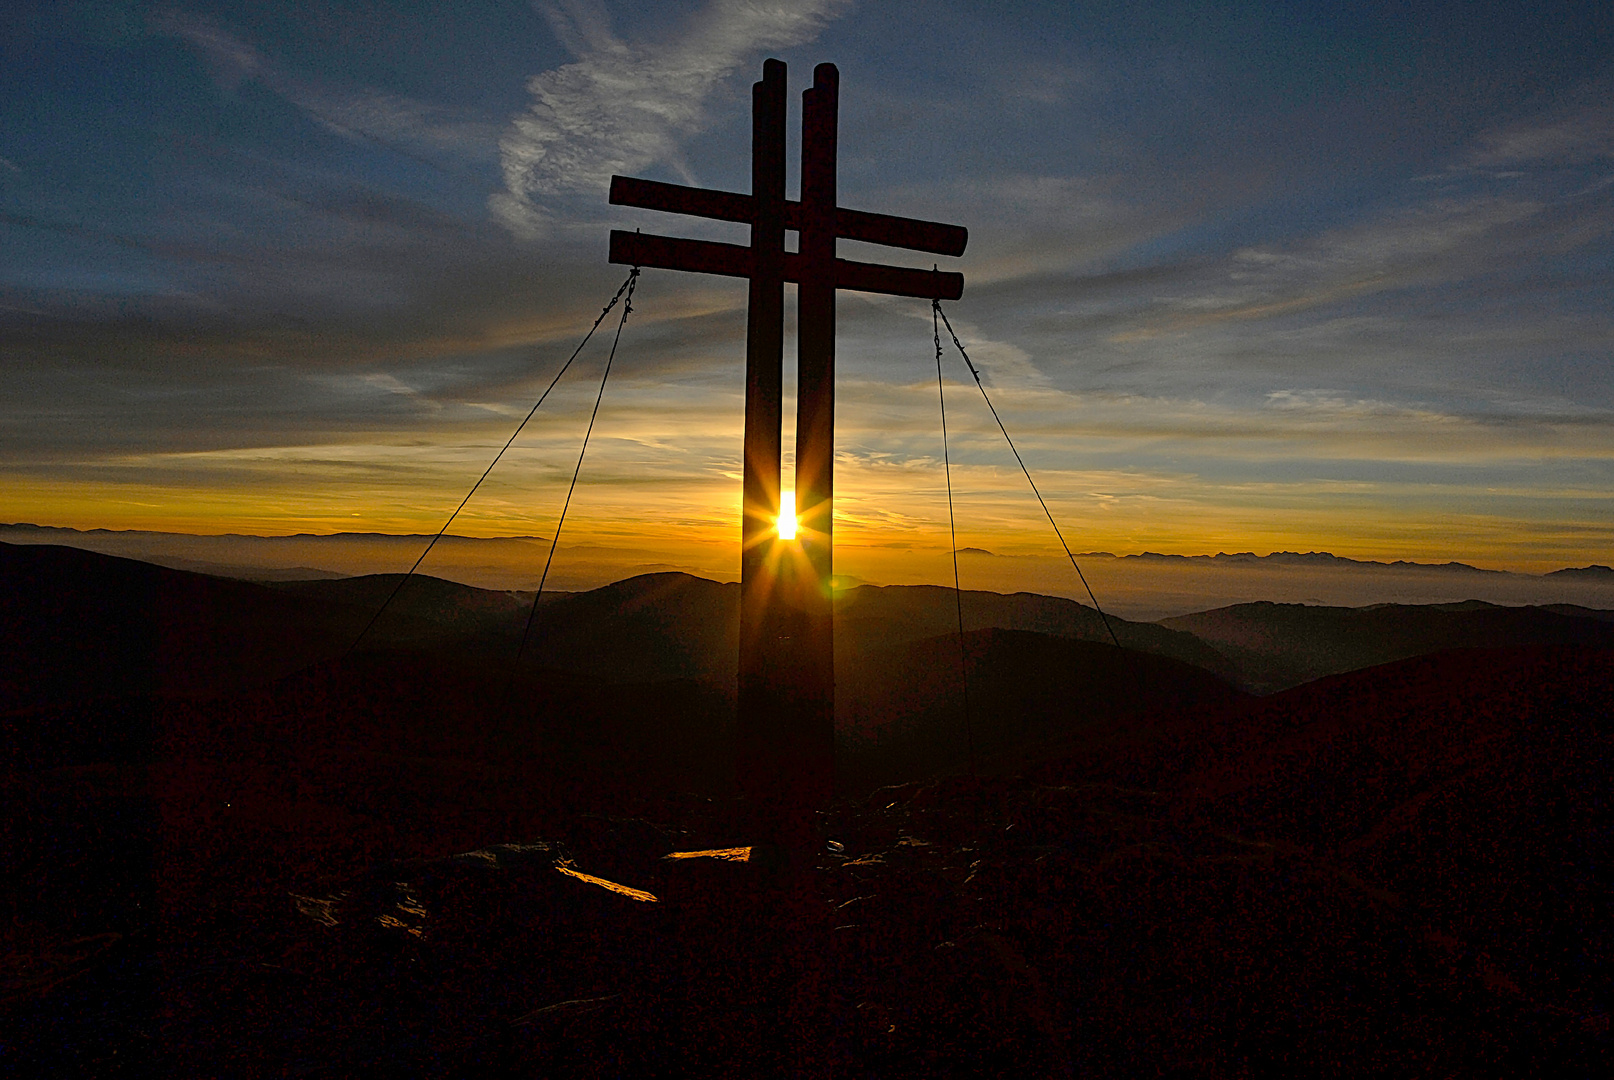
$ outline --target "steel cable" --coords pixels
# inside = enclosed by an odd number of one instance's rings
[[[611,349],[603,372],[599,389],[574,472],[554,533],[551,545],[516,656],[512,674],[518,672],[532,628],[538,606],[557,546],[566,515],[581,469],[620,338],[628,316],[631,312],[631,300],[640,268],[634,266],[625,285],[626,298]]]
[[[933,300],[933,317],[938,316],[947,329],[986,403],[1044,512],[1070,563],[1077,573],[1116,648],[1121,647],[1112,625],[1100,606],[1092,589],[1064,538],[1050,510],[984,387],[979,371],[970,359],[940,305],[939,300]]]
[[[944,473],[946,477],[953,570],[955,582],[955,607],[957,616],[960,670],[963,699],[963,716],[971,776],[977,775],[976,758],[971,721],[968,668],[965,645],[956,532],[956,521],[951,483],[942,363],[943,349],[936,320],[940,305],[933,305],[933,330],[944,458]]]
[[[605,318],[626,293],[631,295],[631,288],[640,270],[635,266],[616,293],[606,305],[578,346],[557,373],[521,422],[438,532],[432,539],[415,562],[394,587],[385,600],[343,654],[344,661],[355,650],[441,538],[524,428],[581,352]]]

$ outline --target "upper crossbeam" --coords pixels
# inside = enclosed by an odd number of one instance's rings
[[[609,197],[609,203],[750,224],[756,220],[756,199],[750,195],[613,175]],[[837,207],[836,212],[836,237],[950,256],[963,255],[969,234],[965,227]],[[801,204],[796,200],[785,200],[782,208],[786,229],[800,230]]]

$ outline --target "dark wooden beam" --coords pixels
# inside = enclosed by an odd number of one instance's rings
[[[963,292],[963,277],[962,273],[933,271],[859,262],[837,258],[835,262],[836,285],[838,289],[929,299],[958,300]],[[786,272],[788,281],[799,280],[791,275],[790,256],[787,255]]]
[[[612,204],[749,224],[755,219],[755,201],[752,196],[724,191],[705,189],[617,175],[612,177],[608,200]],[[787,222],[787,228],[795,227]]]
[[[756,215],[753,196],[614,175],[610,189],[610,203],[739,223],[751,223]],[[843,208],[837,208],[835,216],[837,238],[859,241],[950,256],[963,255],[969,235],[965,227]],[[795,200],[784,201],[784,228],[800,230],[801,204]]]
[[[753,259],[751,248],[745,246],[614,230],[610,234],[610,263],[747,278],[752,275]],[[926,299],[957,300],[962,296],[963,275],[956,272],[943,272],[866,263],[835,258],[836,288]],[[794,283],[801,282],[801,255],[785,252],[783,281]]]
[[[803,93],[800,244],[794,267],[797,273],[797,394],[795,490],[798,547],[808,570],[789,592],[789,603],[801,616],[800,630],[793,643],[795,657],[789,708],[782,717],[781,742],[793,767],[781,781],[789,786],[796,819],[787,831],[803,837],[811,836],[812,816],[802,810],[824,805],[832,794],[834,749],[834,686],[832,602],[836,303],[838,270],[836,255],[838,72],[833,64],[817,64],[812,87]]]
[[[836,210],[837,234],[839,238],[950,256],[962,256],[967,245],[968,231],[963,227],[928,221],[842,208]],[[790,216],[787,203],[787,224]]]
[[[742,198],[750,215],[749,287],[742,485],[740,636],[739,640],[736,762],[738,779],[762,836],[778,835],[783,817],[780,777],[789,773],[789,763],[782,759],[778,728],[793,662],[791,621],[779,599],[781,562],[776,527],[781,498],[783,328],[787,94],[785,63],[771,58],[764,63],[763,79],[753,85],[752,188],[756,198],[714,193],[725,199]]]
[[[751,248],[732,244],[612,230],[610,234],[609,261],[617,264],[687,271],[735,277],[750,277],[754,262]]]

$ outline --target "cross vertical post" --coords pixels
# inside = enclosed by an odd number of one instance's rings
[[[749,278],[743,487],[737,760],[740,785],[749,800],[762,840],[797,848],[812,841],[813,812],[828,801],[833,783],[834,703],[832,592],[836,291],[846,289],[931,299],[959,299],[963,275],[837,259],[837,238],[952,256],[964,253],[968,231],[958,226],[842,208],[836,204],[838,73],[833,64],[819,64],[803,100],[802,181],[800,201],[785,199],[785,64],[770,58],[753,90],[752,194],[747,195],[619,176],[611,178],[610,203],[750,224],[750,247],[614,230],[609,234],[611,263]],[[795,494],[799,538],[783,540],[774,532],[781,495],[783,284],[798,283],[798,404]],[[784,232],[799,231],[798,251],[785,251]]]
[[[781,783],[789,771],[776,752],[773,726],[788,703],[784,673],[788,670],[790,635],[782,622],[781,591],[787,587],[775,550],[776,522],[780,512],[786,155],[786,65],[771,58],[764,63],[763,79],[753,85],[753,132],[751,241],[742,489],[741,608],[738,664],[737,765],[742,788],[760,817],[778,819]],[[776,831],[776,820],[755,823],[767,831]]]
[[[827,801],[832,783],[834,682],[832,601],[833,479],[835,387],[838,71],[828,63],[816,66],[813,86],[803,93],[798,306],[798,401],[795,492],[798,535],[808,572],[793,593],[802,613],[802,633],[795,642],[797,662],[791,736],[800,801],[817,806]]]

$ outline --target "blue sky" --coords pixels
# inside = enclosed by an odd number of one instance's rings
[[[25,3],[0,18],[0,519],[194,532],[435,531],[623,277],[604,257],[610,227],[738,239],[738,229],[606,206],[613,171],[744,191],[748,184],[749,88],[768,55],[790,64],[792,119],[815,62],[840,66],[842,205],[956,222],[971,229],[964,298],[949,311],[1075,546],[1116,552],[1318,549],[1364,558],[1458,559],[1524,570],[1607,561],[1614,544],[1614,10],[1606,5],[736,3],[620,5],[577,0],[558,4]],[[657,549],[719,573],[736,537],[745,290],[737,281],[646,271],[568,529],[596,544]],[[947,549],[928,309],[922,302],[845,294],[841,297],[837,566],[927,565]],[[463,520],[465,532],[548,535],[604,359],[586,354]],[[961,544],[1030,555],[1052,543],[984,409],[949,381]],[[929,264],[843,242],[847,256]]]

